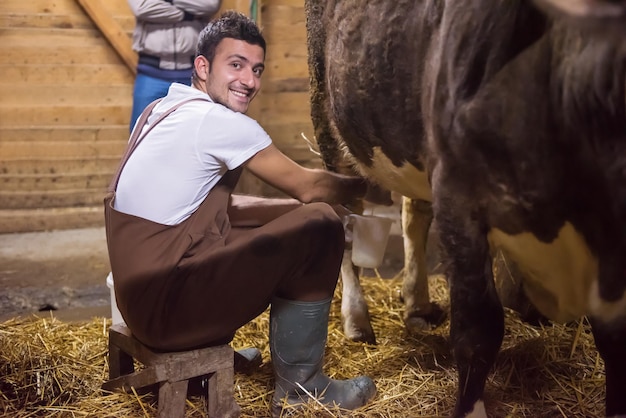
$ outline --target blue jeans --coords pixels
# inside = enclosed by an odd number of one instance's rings
[[[190,85],[190,76],[174,80],[166,80],[154,77],[141,73],[137,73],[134,85],[133,96],[133,104],[130,123],[131,132],[137,120],[146,106],[156,99],[166,96],[170,85],[174,82]]]

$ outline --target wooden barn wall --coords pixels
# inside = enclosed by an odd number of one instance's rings
[[[1,0],[0,8],[0,233],[76,228],[103,225],[102,199],[127,141],[134,75],[120,55],[76,0]],[[307,166],[320,166],[319,159],[310,152],[301,134],[312,137],[309,103],[305,21],[303,0],[259,0],[259,21],[269,44],[262,90],[253,103],[249,112],[269,133],[278,147],[295,160]],[[98,4],[129,38],[134,24],[134,19],[125,0],[99,0]],[[245,174],[238,188],[241,192],[266,195],[281,194]],[[249,11],[250,0],[224,0],[222,8]]]

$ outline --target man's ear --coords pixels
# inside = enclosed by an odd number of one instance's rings
[[[200,55],[194,59],[194,65],[195,71],[199,79],[203,81],[207,81],[206,80],[210,71],[210,63],[205,56]]]

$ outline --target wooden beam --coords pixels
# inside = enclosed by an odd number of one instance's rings
[[[61,208],[4,210],[0,208],[0,234],[9,233],[44,231],[62,229],[96,227],[104,227],[104,220],[102,202],[97,204],[84,207],[65,207]]]
[[[132,49],[132,42],[126,33],[117,23],[103,6],[99,0],[77,0],[77,1],[104,35],[128,67],[133,74],[136,74],[136,70],[138,58],[136,53]]]

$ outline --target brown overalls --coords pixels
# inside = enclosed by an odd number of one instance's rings
[[[296,287],[304,291],[328,286],[331,296],[338,277],[344,246],[344,233],[341,221],[329,204],[321,203],[304,205],[258,228],[236,228],[231,226],[227,211],[230,196],[239,178],[242,167],[226,173],[193,214],[178,225],[164,225],[118,211],[113,208],[114,193],[120,174],[140,131],[153,105],[144,111],[105,198],[105,220],[108,250],[115,286],[115,294],[120,313],[137,339],[147,345],[159,350],[179,350],[230,342],[236,330],[266,310],[274,294],[280,296],[281,289]]]

